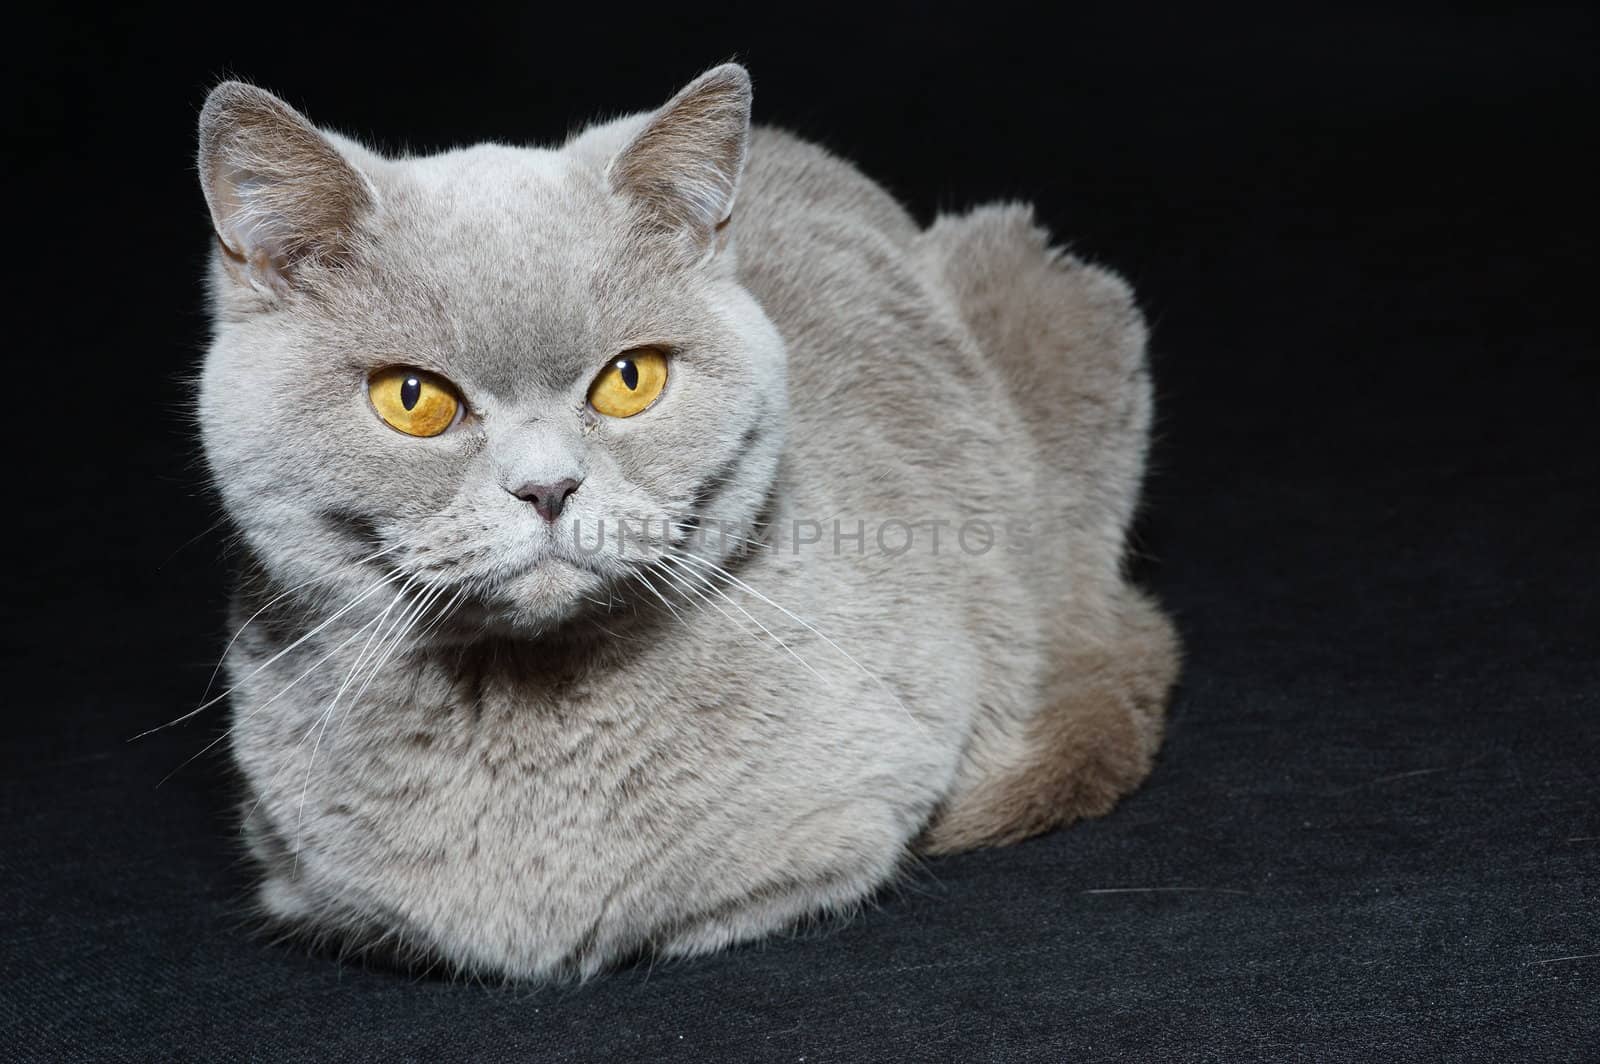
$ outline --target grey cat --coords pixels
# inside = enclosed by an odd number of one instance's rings
[[[199,171],[218,241],[209,278],[215,327],[197,399],[206,457],[246,551],[227,654],[232,750],[250,793],[243,812],[265,914],[287,926],[476,972],[535,979],[581,977],[638,955],[695,955],[859,904],[913,855],[1005,843],[1108,808],[1150,771],[1178,658],[1170,623],[1122,574],[1124,543],[1142,475],[1151,411],[1142,322],[1123,281],[1052,248],[1024,205],[992,205],[921,228],[884,191],[837,157],[780,131],[749,128],[749,77],[728,64],[708,71],[657,111],[587,128],[556,151],[485,145],[425,157],[389,158],[315,127],[270,93],[232,81],[213,90],[200,117]]]

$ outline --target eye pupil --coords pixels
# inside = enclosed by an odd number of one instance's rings
[[[421,385],[420,379],[414,376],[408,376],[403,382],[400,395],[402,404],[407,411],[414,409],[420,399]]]
[[[588,395],[589,406],[598,414],[612,418],[629,418],[648,409],[662,394],[668,374],[668,360],[665,353],[653,347],[638,347],[613,355],[592,381]]]

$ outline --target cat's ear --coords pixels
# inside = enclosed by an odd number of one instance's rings
[[[738,64],[725,64],[702,74],[657,111],[609,165],[607,173],[611,189],[634,199],[652,226],[684,236],[697,251],[713,248],[730,216],[747,155],[750,122],[751,88],[748,73]]]
[[[371,185],[323,134],[291,107],[268,92],[241,82],[220,83],[208,96],[200,116],[198,158],[200,178],[216,232],[235,277],[281,290],[293,285],[296,267],[310,260],[333,264],[349,257],[358,220],[375,202]]]

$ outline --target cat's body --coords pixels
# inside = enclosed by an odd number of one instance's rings
[[[1121,281],[1049,250],[1023,208],[988,208],[923,230],[880,189],[838,158],[777,131],[740,140],[730,247],[718,207],[700,219],[692,255],[659,259],[651,271],[713,270],[693,299],[708,324],[683,328],[673,364],[684,384],[624,426],[569,411],[543,353],[569,346],[588,359],[657,335],[631,329],[679,296],[642,297],[602,263],[640,232],[633,222],[586,250],[567,212],[541,222],[510,196],[526,181],[612,182],[647,119],[593,128],[553,155],[489,147],[413,163],[384,162],[340,140],[388,224],[293,274],[294,243],[277,247],[284,269],[232,243],[219,192],[218,330],[201,399],[209,458],[255,560],[235,606],[233,747],[250,789],[245,828],[266,875],[260,898],[271,916],[477,970],[540,978],[585,973],[640,952],[696,953],[869,897],[915,845],[934,852],[1013,839],[1107,807],[1148,772],[1176,659],[1169,626],[1121,577],[1121,557],[1142,471],[1150,415],[1141,324]],[[316,447],[254,463],[264,437],[295,433],[281,402],[259,415],[237,405],[241,382],[272,381],[274,349],[304,351],[366,314],[360,335],[327,342],[371,347],[376,330],[485,396],[454,442],[337,436],[358,407],[342,399],[317,427]],[[503,530],[473,469],[492,479],[512,455],[554,450],[585,474],[568,519],[603,522],[602,491],[617,509],[778,533],[759,549],[675,525],[644,550],[643,573],[569,574],[564,560],[485,569],[483,538]],[[344,493],[414,475],[399,502],[352,504]],[[294,585],[374,552],[389,552],[371,566],[272,601]],[[440,625],[413,647],[399,640],[408,614]],[[331,466],[299,487],[285,465],[319,461]],[[586,309],[550,275],[566,271],[600,310]],[[742,76],[719,69],[716,92],[749,95]],[[497,432],[565,432],[514,446]],[[624,430],[654,434],[630,457]],[[694,427],[711,434],[692,445],[669,436]],[[382,271],[360,265],[391,241]],[[518,366],[545,391],[519,392]]]

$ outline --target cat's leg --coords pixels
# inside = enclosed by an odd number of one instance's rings
[[[243,815],[241,834],[262,875],[256,891],[256,900],[260,915],[277,926],[302,926],[316,919],[318,908],[306,893],[296,873],[294,856],[278,834],[268,823],[256,800],[252,798],[240,804]]]
[[[1171,623],[1153,603],[1129,588],[1120,605],[1121,622],[1116,636],[1100,645],[1087,646],[1065,655],[1045,706],[1014,736],[999,729],[974,737],[964,783],[948,801],[919,842],[923,852],[942,853],[1013,842],[1084,817],[1102,815],[1146,778],[1161,739],[1166,702],[1178,670],[1179,646]]]
[[[866,799],[847,795],[821,796],[808,813],[799,813],[759,847],[692,893],[678,892],[684,908],[650,934],[650,952],[662,957],[698,955],[788,929],[823,923],[852,913],[901,872],[909,843],[927,819],[934,796],[930,792],[908,800],[903,794]]]
[[[842,871],[834,876],[765,887],[750,898],[742,898],[676,922],[670,930],[653,936],[652,953],[664,957],[686,957],[717,951],[736,944],[756,940],[777,932],[845,916],[857,910],[893,873],[899,851],[889,850],[890,859],[884,869]]]

